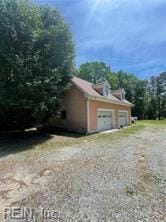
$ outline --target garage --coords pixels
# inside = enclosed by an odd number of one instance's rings
[[[128,112],[126,111],[119,111],[118,115],[119,125],[121,127],[129,125],[128,124]]]
[[[98,131],[101,131],[115,128],[115,112],[112,110],[98,110]]]

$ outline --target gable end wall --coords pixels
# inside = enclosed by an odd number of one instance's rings
[[[68,90],[60,107],[60,111],[63,110],[67,111],[66,112],[66,120],[62,120],[61,118],[54,118],[52,121],[52,125],[53,125],[58,128],[64,129],[69,131],[73,131],[77,132],[84,133],[87,131],[87,101],[83,93],[73,85],[72,85],[70,89]]]

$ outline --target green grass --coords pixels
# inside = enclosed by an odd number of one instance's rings
[[[91,141],[111,141],[115,139],[117,140],[121,138],[121,137],[125,137],[130,135],[133,134],[137,133],[138,131],[144,128],[144,126],[139,124],[140,125],[135,124],[131,126],[126,128],[119,129],[118,131],[111,133],[102,133],[101,135],[101,133],[90,135],[83,138],[90,142]]]
[[[138,124],[145,126],[156,127],[166,127],[166,119],[162,119],[164,120],[144,120],[138,121]]]
[[[78,134],[68,133],[64,132],[64,133],[47,134],[29,133],[28,133],[24,135],[18,135],[13,137],[9,136],[5,138],[6,137],[1,136],[0,143],[0,158],[7,155],[17,153],[22,154],[22,156],[27,157],[33,158],[37,155],[40,155],[44,153],[50,152],[58,148],[60,148],[66,146],[71,146],[75,144],[83,144],[89,142],[97,142],[95,141],[104,142],[110,142],[115,140],[117,141],[124,137],[131,136],[129,135],[135,134],[141,130],[146,127],[154,127],[161,128],[166,127],[166,120],[144,120],[142,121],[138,121],[130,127],[124,128],[112,133],[100,134],[95,134],[84,136]]]
[[[127,128],[125,128],[117,132],[118,133],[126,135],[134,134],[138,132],[140,130],[144,128],[144,125],[142,124],[135,123],[137,124],[134,124],[131,126]]]

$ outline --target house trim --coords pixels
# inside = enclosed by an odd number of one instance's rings
[[[132,107],[132,105],[126,104],[113,100],[105,98],[94,97],[89,95],[86,95],[84,96],[90,100],[102,102],[112,103],[111,104],[113,103],[114,104],[125,106],[128,107]]]
[[[104,97],[102,98],[94,96],[89,95],[86,91],[82,89],[79,85],[72,81],[72,84],[76,87],[84,94],[85,98],[89,98],[87,99],[91,100],[104,102],[116,104],[129,107],[133,107],[133,104],[129,105],[131,104],[126,104],[121,101],[117,102],[119,101],[109,99]]]
[[[126,110],[118,110],[118,112],[124,112],[128,113],[128,111]]]
[[[87,133],[91,132],[90,131],[90,118],[88,117],[90,117],[89,113],[90,115],[89,108],[89,99],[87,97]]]
[[[116,111],[113,109],[109,109],[99,108],[96,110],[101,111]]]
[[[79,86],[71,80],[73,85],[79,89],[83,94],[84,92],[85,97],[89,97],[89,94],[85,91]]]

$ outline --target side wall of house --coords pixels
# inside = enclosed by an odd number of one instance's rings
[[[64,100],[60,107],[60,111],[65,111],[66,113],[66,119],[62,119],[61,117],[55,118],[54,117],[51,121],[51,125],[56,127],[58,128],[65,129],[70,131],[74,131],[78,132],[83,133],[87,131],[87,101],[82,92],[79,90],[73,85],[72,85],[70,89],[67,92],[64,98]]]
[[[90,113],[89,120],[89,130],[90,132],[94,132],[98,131],[98,109],[110,109],[115,111],[115,128],[119,128],[120,126],[118,117],[119,115],[119,111],[128,111],[128,125],[132,124],[131,123],[131,107],[129,107],[121,105],[115,104],[111,104],[106,102],[92,101],[93,100],[89,101],[89,115]]]

